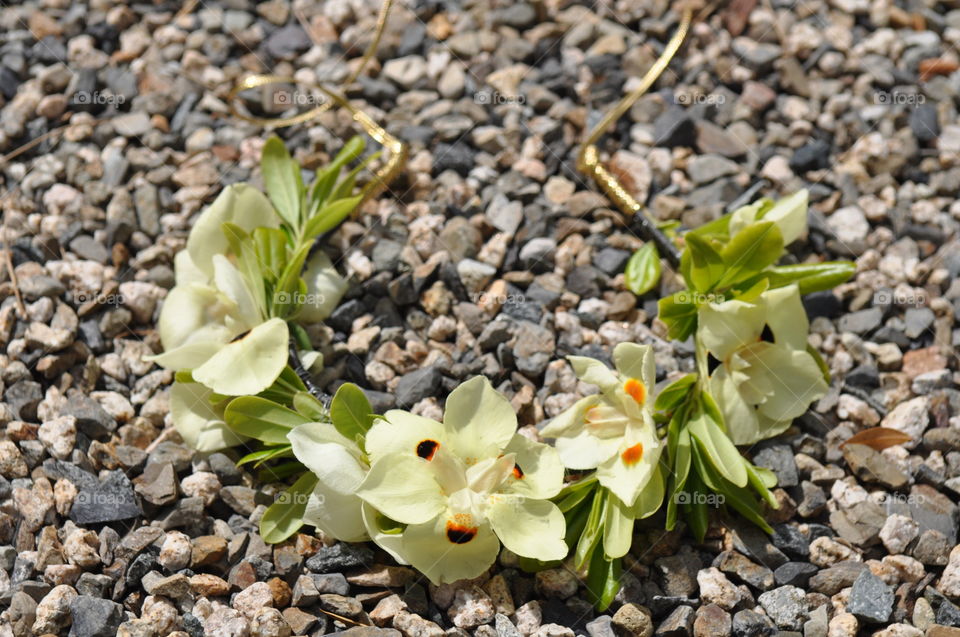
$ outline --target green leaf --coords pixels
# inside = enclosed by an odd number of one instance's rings
[[[349,216],[360,202],[363,195],[359,195],[333,201],[325,205],[307,222],[304,233],[307,238],[314,238],[333,229]]]
[[[655,244],[648,241],[631,256],[625,268],[625,285],[627,289],[636,295],[641,296],[656,287],[661,275],[661,266],[659,254]]]
[[[264,278],[274,283],[286,265],[287,251],[287,237],[280,229],[274,228],[258,227],[253,232],[253,238],[256,250],[257,259]]]
[[[756,466],[751,463],[745,463],[750,487],[764,499],[772,508],[778,508],[779,504],[773,495],[770,490],[776,486],[777,480],[776,476],[772,471]]]
[[[658,394],[654,404],[655,410],[668,412],[673,410],[683,402],[687,398],[691,391],[691,387],[695,384],[698,378],[696,374],[691,373],[684,376],[671,383]]]
[[[554,568],[562,564],[562,560],[556,560],[547,562],[518,555],[518,564],[523,571],[527,573],[536,573],[550,568]]]
[[[350,162],[359,157],[365,148],[365,139],[360,136],[354,136],[342,148],[328,166],[317,174],[311,193],[312,210],[316,210],[325,203],[332,193],[342,168]]]
[[[292,449],[291,445],[280,445],[278,446],[273,446],[247,454],[237,461],[237,465],[239,466],[253,462],[255,466],[259,466],[269,460],[280,457],[286,457],[292,455]]]
[[[305,284],[300,276],[305,260],[309,253],[312,246],[311,242],[306,242],[293,255],[290,259],[277,282],[272,305],[274,315],[284,318],[293,315],[305,299]]]
[[[724,260],[709,242],[697,235],[687,235],[686,240],[687,249],[683,256],[689,255],[689,276],[688,285],[699,292],[709,292],[718,281],[723,277],[726,266]]]
[[[344,176],[337,184],[329,197],[334,200],[348,197],[353,193],[355,186],[356,178],[360,171],[364,169],[369,163],[381,155],[379,151],[366,157]]]
[[[735,446],[715,422],[705,412],[700,412],[692,418],[688,427],[691,435],[698,441],[710,460],[712,465],[728,480],[739,487],[747,484],[747,473],[744,467],[745,461]]]
[[[667,297],[661,298],[658,302],[658,317],[668,328],[668,334],[671,339],[685,341],[695,331],[697,324],[697,308],[693,301],[693,293],[688,290],[684,290]]]
[[[308,392],[304,391],[300,391],[293,395],[293,407],[295,411],[311,421],[318,422],[323,422],[327,420],[328,416],[327,411],[322,402]]]
[[[578,542],[586,525],[591,508],[586,502],[583,502],[564,513],[566,523],[565,542],[568,547],[575,546]]]
[[[576,547],[574,554],[574,568],[578,570],[587,565],[602,536],[603,516],[605,506],[606,490],[595,489],[588,516],[582,533]]]
[[[257,480],[264,483],[280,481],[294,475],[301,475],[307,471],[303,464],[297,460],[292,460],[281,464],[270,466],[264,466],[258,470]],[[282,457],[291,457],[294,455],[291,448],[287,455]]]
[[[827,385],[831,384],[831,375],[830,370],[817,349],[808,344],[806,350],[813,358],[821,372]]]
[[[784,251],[783,237],[780,230],[775,223],[767,221],[754,223],[737,233],[722,250],[721,255],[727,269],[716,287],[724,288],[753,276],[778,260]]]
[[[291,157],[281,139],[275,136],[271,136],[264,145],[261,158],[261,171],[267,194],[281,218],[292,228],[298,228],[300,224],[301,188],[299,166]]]
[[[689,231],[684,235],[686,239],[693,234],[705,238],[710,236],[725,237],[728,235],[731,218],[733,213],[728,213],[703,225]]]
[[[352,383],[345,383],[338,388],[331,402],[330,411],[330,418],[337,431],[348,439],[353,440],[359,436],[364,438],[374,420],[373,409],[363,391],[356,385]]]
[[[831,261],[822,263],[775,266],[763,272],[754,279],[748,280],[748,284],[754,283],[756,279],[764,278],[768,279],[770,288],[777,288],[796,283],[801,295],[831,289],[848,280],[856,273],[856,265],[849,261]]]
[[[303,416],[281,405],[257,396],[241,396],[230,402],[225,410],[225,421],[232,430],[267,443],[288,443],[287,433],[295,427],[311,421]]]
[[[670,482],[670,488],[666,491],[669,495],[667,502],[666,522],[665,529],[672,530],[675,526],[678,515],[678,494],[684,491],[692,462],[691,440],[689,431],[686,424],[686,409],[682,408],[675,413],[670,426],[668,441],[669,460],[672,468]]]
[[[315,487],[318,481],[316,476],[308,472],[302,476],[290,487],[272,504],[266,510],[260,520],[260,533],[265,542],[273,544],[281,542],[293,535],[303,524],[303,517],[309,496]]]
[[[557,503],[558,508],[564,513],[568,512],[584,502],[591,493],[591,489],[580,489],[571,492],[562,497]]]
[[[684,509],[685,518],[694,536],[698,542],[703,542],[707,531],[709,527],[709,511],[707,503],[707,499],[699,494],[707,495],[702,483],[697,474],[693,473],[690,480],[691,486],[689,493],[690,497],[689,502],[681,505]]]
[[[236,258],[236,266],[248,287],[254,301],[257,305],[257,310],[262,316],[266,313],[265,300],[264,274],[262,270],[253,238],[239,226],[225,221],[221,227]]]
[[[592,554],[585,584],[588,594],[588,600],[592,602],[597,610],[601,612],[606,610],[613,601],[621,585],[620,580],[622,573],[621,559],[606,560],[601,549],[597,547]]]

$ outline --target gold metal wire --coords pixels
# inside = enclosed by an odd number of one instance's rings
[[[409,152],[408,145],[391,135],[366,113],[349,102],[346,97],[320,84],[314,85],[330,99],[306,112],[287,117],[265,118],[252,116],[239,111],[234,104],[240,92],[274,83],[298,84],[294,77],[265,74],[253,74],[243,78],[233,87],[227,97],[227,104],[231,113],[240,119],[265,127],[281,128],[312,120],[335,105],[347,110],[358,125],[372,138],[389,151],[389,157],[383,167],[376,172],[373,179],[360,190],[365,201],[381,193],[402,169]],[[348,77],[345,83],[349,84],[354,82],[373,58],[381,40],[393,0],[384,0],[378,15],[374,37],[362,56],[360,63]]]
[[[639,85],[622,99],[591,129],[581,146],[577,161],[578,170],[590,176],[617,207],[626,214],[636,219],[647,239],[655,241],[660,253],[676,266],[679,262],[679,254],[676,247],[643,213],[643,205],[635,199],[616,177],[600,162],[599,153],[596,144],[605,131],[629,110],[636,101],[647,92],[667,67],[687,36],[694,16],[693,8],[689,6],[683,10],[679,26],[661,54],[643,77]]]

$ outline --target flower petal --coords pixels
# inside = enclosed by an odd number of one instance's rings
[[[603,392],[609,392],[615,390],[620,384],[620,380],[616,373],[611,370],[607,365],[600,361],[592,358],[580,356],[568,356],[567,358],[578,378],[585,383],[596,385]]]
[[[648,390],[652,389],[656,381],[654,354],[652,346],[625,342],[619,344],[614,348],[613,357],[616,368],[621,376],[621,380],[632,378],[642,381]]]
[[[624,438],[617,453],[598,465],[597,476],[601,484],[609,489],[627,506],[633,506],[640,492],[650,480],[659,460],[663,445],[646,431],[638,432],[632,430],[631,435]]]
[[[225,346],[202,365],[193,370],[193,378],[220,394],[229,395],[254,395],[269,387],[282,371],[287,362],[287,351],[289,335],[287,325],[282,319],[273,318],[255,327],[241,338]]]
[[[385,518],[383,515],[367,503],[363,501],[361,510],[364,524],[370,538],[379,546],[401,564],[406,564],[410,563],[402,556],[403,546],[403,532],[386,532],[380,528],[379,521]]]
[[[766,291],[761,297],[766,308],[766,322],[772,331],[777,345],[799,350],[805,350],[807,346],[807,336],[809,329],[808,319],[796,284]]]
[[[757,341],[762,332],[766,317],[766,308],[762,305],[735,300],[719,303],[704,304],[700,309],[699,320],[699,336],[705,348],[721,361],[726,360],[734,350]]]
[[[217,290],[207,286],[198,284],[176,285],[164,299],[158,323],[158,333],[165,350],[171,350],[188,342],[197,330],[211,322],[206,309],[218,302]]]
[[[632,532],[634,525],[634,518],[630,509],[614,494],[610,493],[606,500],[603,529],[603,548],[605,555],[609,558],[618,558],[624,556],[630,549],[632,542]]]
[[[665,493],[664,465],[661,462],[652,474],[650,479],[646,486],[641,490],[631,508],[630,513],[634,519],[642,519],[652,515],[661,507]]]
[[[783,236],[784,245],[788,245],[799,238],[807,230],[808,191],[804,188],[794,193],[778,200],[774,206],[760,218],[764,221],[773,221],[779,228]]]
[[[227,426],[223,419],[223,409],[216,407],[210,403],[212,392],[206,387],[198,383],[176,382],[170,387],[170,411],[175,428],[189,446],[201,452],[212,452],[233,446],[242,442],[248,438],[237,434]]]
[[[174,256],[175,274],[175,280],[176,286],[183,286],[195,283],[206,285],[210,283],[210,278],[201,270],[196,265],[191,258],[188,250],[181,250]]]
[[[356,444],[339,433],[331,423],[310,422],[294,427],[287,436],[291,443],[294,455],[330,489],[345,495],[353,495],[364,479],[367,470],[360,460],[360,451]]]
[[[216,199],[197,219],[187,241],[187,249],[196,268],[205,273],[211,279],[214,273],[212,260],[214,255],[227,253],[229,245],[222,229],[222,224],[226,222],[234,223],[248,232],[259,226],[278,227],[279,221],[268,199],[257,188],[239,182],[225,188]]]
[[[217,254],[213,256],[212,261],[214,269],[214,279],[217,289],[225,295],[236,307],[235,318],[241,331],[246,331],[262,322],[262,317],[257,304],[248,286],[239,270],[225,257],[225,256]]]
[[[515,454],[515,469],[502,489],[504,492],[513,493],[539,499],[552,498],[563,488],[564,469],[557,450],[545,444],[532,441],[517,433],[504,451]]]
[[[185,344],[157,355],[144,357],[144,360],[151,361],[164,368],[175,371],[195,369],[204,363],[217,353],[223,349],[229,340],[229,331],[224,328],[220,337],[212,337],[208,340],[202,340]]]
[[[357,491],[361,498],[390,518],[405,524],[421,524],[433,519],[446,509],[447,499],[442,492],[427,461],[413,456],[400,453],[384,455],[374,462],[369,472]]]
[[[620,444],[620,439],[616,438],[599,439],[588,432],[583,432],[577,436],[560,438],[556,439],[556,448],[565,467],[582,470],[595,468],[615,455]]]
[[[367,433],[365,440],[365,450],[373,462],[387,453],[403,453],[426,458],[426,448],[431,441],[437,443],[435,449],[450,442],[443,425],[437,421],[400,410],[390,410],[377,420]]]
[[[565,523],[563,515],[557,506],[548,500],[537,500],[520,496],[499,495],[491,497],[491,503],[487,511],[487,518],[500,540],[510,550],[518,555],[543,561],[561,560],[567,555],[568,548],[564,540],[565,530]]]
[[[300,309],[297,320],[306,323],[322,321],[329,317],[340,301],[348,286],[346,280],[340,276],[329,258],[322,250],[318,250],[310,258],[302,275],[307,287],[307,300]]]
[[[573,437],[584,431],[586,411],[598,404],[601,399],[599,395],[591,395],[580,399],[548,422],[540,431],[541,437],[550,438]]]
[[[517,418],[514,410],[507,398],[495,390],[488,379],[482,376],[475,376],[460,385],[449,394],[446,403],[443,424],[449,432],[457,455],[464,459],[471,458],[481,458],[496,455],[508,445],[517,429]]]
[[[772,391],[758,408],[761,414],[775,421],[791,420],[803,414],[812,402],[823,396],[828,388],[820,369],[810,354],[801,350],[792,350],[773,345],[755,351],[754,362],[750,369],[752,374],[763,374],[772,387]]]
[[[353,493],[343,493],[321,480],[317,484],[310,496],[304,512],[303,521],[318,528],[337,539],[346,542],[357,542],[369,539],[362,515],[362,500]]]
[[[433,584],[451,583],[463,579],[470,579],[480,576],[494,563],[499,553],[500,543],[489,524],[482,523],[475,527],[476,531],[469,538],[464,534],[450,536],[447,532],[447,523],[454,520],[444,515],[423,524],[410,525],[403,533],[403,544],[402,555],[412,566],[426,575]]]
[[[710,393],[717,403],[723,415],[725,428],[732,442],[737,445],[748,445],[763,439],[760,433],[760,425],[757,412],[754,407],[745,402],[738,390],[737,385],[727,372],[724,366],[719,366],[709,380]]]

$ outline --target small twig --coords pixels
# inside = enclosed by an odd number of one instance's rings
[[[12,252],[6,242],[6,226],[5,223],[0,232],[0,243],[4,256],[5,265],[12,284],[16,301],[17,310],[19,318],[24,319],[27,317],[26,310],[20,290],[17,276],[15,270],[12,257]]]
[[[370,626],[370,624],[365,623],[350,619],[329,611],[319,608],[320,612],[324,613],[324,614],[342,621],[353,624],[359,626]]]

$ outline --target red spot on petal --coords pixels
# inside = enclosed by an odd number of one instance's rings
[[[416,453],[419,457],[429,461],[432,459],[440,445],[437,441],[430,439],[426,439],[420,442],[419,442],[416,448]]]
[[[643,444],[638,443],[628,448],[621,453],[621,457],[624,463],[629,466],[635,464],[641,460],[643,455]]]
[[[634,378],[629,378],[624,384],[624,391],[635,400],[638,404],[643,405],[646,400],[646,388],[642,381]]]
[[[519,465],[515,464],[512,470],[513,476],[517,479],[522,479],[525,475],[523,471]]]

